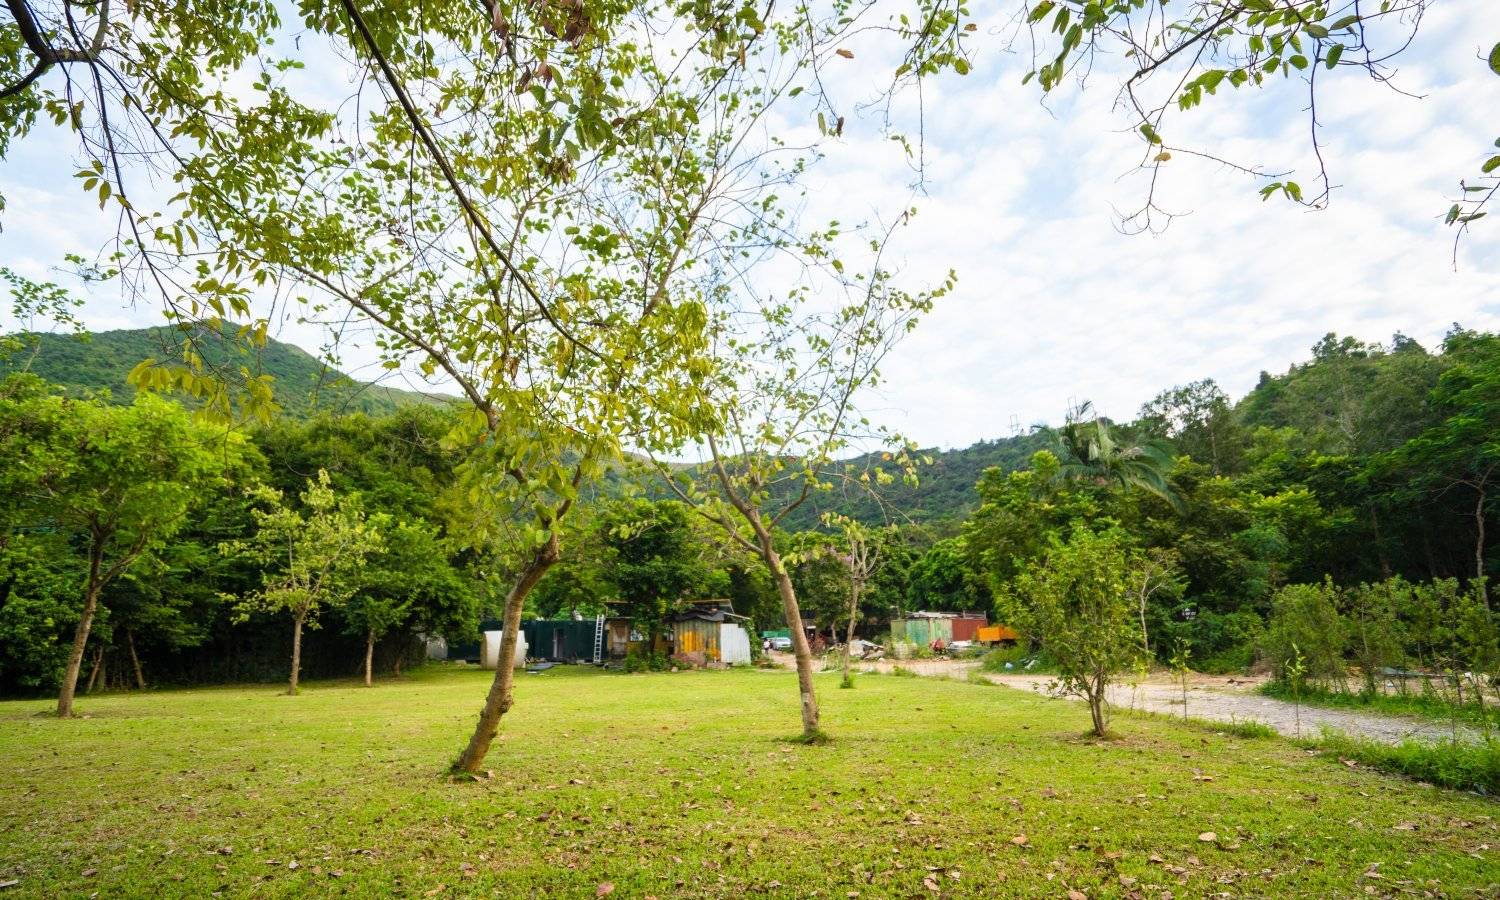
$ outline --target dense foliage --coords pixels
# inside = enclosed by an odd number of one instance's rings
[[[1312,358],[1261,382],[1236,404],[1208,381],[1162,391],[1133,422],[1106,422],[1112,454],[1130,459],[1135,481],[1155,479],[1131,449],[1148,445],[1169,449],[1164,493],[1069,454],[1098,437],[1045,431],[934,456],[917,488],[898,482],[883,487],[885,509],[900,512],[912,497],[935,498],[921,523],[881,517],[866,491],[844,508],[869,526],[880,562],[857,601],[856,632],[878,640],[890,615],[915,609],[996,611],[1015,599],[1017,584],[1081,531],[1113,534],[1131,551],[1132,633],[1162,662],[1186,647],[1195,666],[1226,671],[1258,663],[1279,673],[1295,644],[1312,681],[1339,682],[1345,667],[1483,670],[1499,662],[1489,588],[1497,573],[1493,500],[1500,453],[1500,337],[1455,328],[1435,353],[1399,335],[1388,347],[1329,336],[1314,347]],[[356,674],[373,631],[378,670],[416,657],[415,634],[445,634],[468,643],[480,616],[497,614],[507,581],[502,561],[466,539],[460,452],[444,444],[454,411],[414,404],[385,416],[328,416],[261,426],[216,465],[213,485],[197,490],[181,523],[104,590],[87,664],[104,668],[100,683],[132,684],[132,652],[152,683],[284,678],[290,646],[288,620],[259,610],[236,622],[236,603],[264,586],[260,568],[218,547],[254,538],[259,491],[275,489],[292,502],[326,469],[331,489],[380,525],[383,548],[367,562],[361,586],[307,637],[303,668],[311,676]],[[602,489],[588,493],[565,538],[574,552],[539,581],[525,615],[555,617],[620,611],[658,629],[676,603],[693,598],[725,597],[759,629],[785,626],[776,587],[763,566],[688,506],[661,497],[650,476],[619,469]],[[87,547],[34,508],[9,500],[0,550],[0,691],[49,691],[58,683],[87,578]],[[849,573],[836,552],[837,530],[797,521],[783,521],[774,536],[798,591],[803,617],[833,640],[849,620]],[[34,379],[9,382],[7,402],[39,410],[65,401]],[[111,408],[106,402],[68,399],[79,420]],[[948,489],[958,477],[973,479],[964,500]],[[816,498],[821,509],[839,505],[836,493]]]
[[[384,537],[365,549],[366,560],[339,587],[304,655],[303,670],[314,675],[351,674],[359,668],[371,630],[378,631],[383,668],[419,651],[411,645],[418,632],[468,637],[479,617],[476,584],[462,548],[448,537],[442,511],[457,459],[438,445],[450,414],[418,406],[375,420],[358,415],[265,427],[246,436],[193,422],[180,405],[144,394],[129,406],[65,396],[30,375],[0,382],[0,448],[8,462],[0,523],[0,692],[47,692],[59,686],[93,584],[97,609],[87,641],[82,688],[285,677],[292,644],[287,619],[253,598],[290,597],[306,579],[300,559],[288,562],[285,545],[259,544],[259,554],[246,552],[261,537],[310,538],[296,523],[309,521],[309,497],[360,512]],[[324,469],[317,493],[306,490]],[[285,519],[279,532],[265,524]]]

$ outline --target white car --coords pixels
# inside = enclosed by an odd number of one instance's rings
[[[772,650],[781,651],[790,651],[792,648],[792,642],[790,637],[781,636],[769,638],[770,646]]]

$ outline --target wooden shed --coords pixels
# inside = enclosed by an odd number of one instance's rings
[[[730,601],[696,601],[673,616],[673,656],[696,665],[718,664],[729,665],[749,664],[751,660],[749,635],[743,624],[749,620],[733,613]]]

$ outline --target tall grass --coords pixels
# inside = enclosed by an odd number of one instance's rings
[[[1402,775],[1439,786],[1472,791],[1488,795],[1500,795],[1500,741],[1490,739],[1474,742],[1427,742],[1412,740],[1393,745],[1334,732],[1326,732],[1318,739],[1308,744],[1325,756],[1352,761],[1381,771]]]
[[[1469,701],[1467,693],[1463,704],[1456,703],[1456,693],[1431,689],[1409,691],[1405,693],[1376,693],[1345,691],[1304,683],[1301,688],[1300,699],[1303,704],[1339,708],[1363,709],[1387,714],[1410,715],[1443,722],[1454,721],[1484,729],[1500,730],[1500,705],[1488,698],[1483,706]],[[1264,695],[1289,701],[1293,699],[1292,689],[1284,680],[1275,680],[1261,685],[1259,691]]]

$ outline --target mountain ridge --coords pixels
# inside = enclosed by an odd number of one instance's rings
[[[405,405],[440,405],[454,399],[443,395],[427,394],[358,380],[332,367],[295,344],[268,337],[263,348],[249,349],[233,337],[233,327],[186,332],[172,325],[148,328],[108,330],[77,335],[28,331],[8,336],[21,339],[21,349],[0,360],[0,375],[25,370],[61,387],[69,394],[82,395],[107,391],[113,403],[130,403],[137,390],[127,382],[127,374],[143,360],[179,355],[185,335],[191,333],[197,350],[208,366],[244,366],[253,375],[272,375],[273,398],[287,416],[302,420],[316,415],[360,412],[372,415],[388,414]],[[177,397],[184,405],[192,406],[191,398]]]

